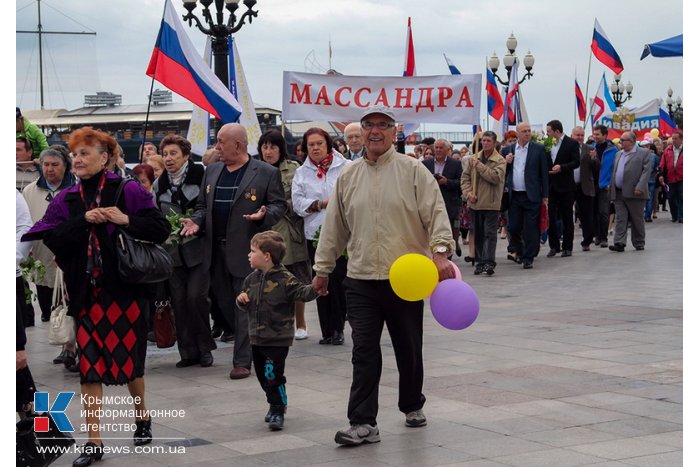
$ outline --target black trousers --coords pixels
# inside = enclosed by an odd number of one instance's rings
[[[595,219],[595,197],[584,195],[579,184],[577,185],[576,200],[577,209],[579,214],[579,218],[581,223],[583,238],[581,242],[581,246],[588,246],[593,242]]]
[[[391,338],[399,374],[399,395],[398,406],[401,412],[406,413],[421,409],[426,401],[422,393],[423,377],[422,339],[423,335],[423,301],[411,302],[402,300],[394,293],[388,280],[359,280],[348,278],[345,281],[348,309],[348,320],[352,330],[353,348],[352,352],[353,378],[348,406],[348,417],[351,424],[375,424],[378,411],[379,384],[382,370],[382,357],[380,343],[385,322]]]
[[[509,211],[508,227],[511,236],[508,251],[520,255],[523,261],[531,261],[539,254],[539,239],[540,237],[539,226],[540,204],[529,200],[526,192],[513,191]]]
[[[248,314],[239,309],[235,304],[235,299],[242,290],[244,278],[233,276],[229,273],[226,263],[226,245],[214,243],[211,267],[211,285],[224,316],[234,333],[234,339],[233,366],[250,369],[252,360],[251,347],[248,326]]]
[[[199,359],[202,353],[216,349],[216,344],[211,336],[209,317],[209,310],[210,304],[208,299],[210,276],[201,264],[190,268],[183,266],[175,268],[169,280],[170,295],[175,317],[178,349],[182,359]]]
[[[37,292],[37,296],[41,312],[42,317],[50,317],[52,305],[53,291],[54,289],[48,286],[38,285],[36,286]]]
[[[495,258],[499,217],[499,211],[491,210],[471,210],[471,218],[474,231],[475,249],[475,259],[478,265],[489,265],[495,267],[496,263]]]
[[[668,184],[669,188],[668,196],[670,213],[671,211],[672,220],[683,220],[683,182],[677,182]]]
[[[210,308],[210,312],[211,318],[213,322],[213,327],[221,328],[224,334],[231,334],[232,332],[228,323],[224,317],[215,295],[212,288],[210,288],[209,293]]]
[[[21,276],[16,280],[16,296],[18,301],[18,305],[22,312],[23,322],[25,327],[30,326],[34,326],[35,322],[35,311],[32,303],[27,303],[26,301],[27,297],[25,291],[25,286],[29,287],[27,283]]]
[[[320,326],[323,338],[332,338],[335,332],[343,332],[347,313],[345,290],[343,283],[347,273],[347,259],[341,257],[336,260],[336,266],[333,272],[329,276],[328,295],[324,296],[319,296],[316,300]],[[312,263],[315,256],[315,249],[311,241],[307,240],[307,246]]]
[[[609,191],[601,188],[601,189],[598,195],[598,207],[597,211],[598,219],[598,234],[597,239],[602,242],[608,242],[608,231],[610,211],[610,202]]]
[[[548,203],[549,217],[550,220],[548,231],[548,235],[549,247],[557,251],[564,250],[572,251],[573,247],[574,227],[573,210],[573,206],[575,199],[575,192],[559,192],[551,190]],[[556,220],[561,218],[563,239],[561,243],[557,234]]]
[[[270,405],[283,406],[287,406],[287,397],[285,385],[286,379],[284,374],[286,358],[290,347],[252,345],[253,364],[257,378],[264,392],[266,393],[267,401]]]

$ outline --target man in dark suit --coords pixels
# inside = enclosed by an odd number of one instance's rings
[[[428,160],[424,160],[423,164],[433,173],[438,184],[446,207],[456,245],[456,255],[461,257],[461,251],[458,239],[459,231],[458,218],[462,203],[460,182],[461,184],[462,167],[460,162],[448,156],[452,155],[452,143],[444,139],[437,139],[434,145],[435,151],[435,155],[434,159]]]
[[[284,214],[287,208],[279,170],[273,166],[250,157],[247,152],[247,138],[245,128],[239,124],[231,123],[222,126],[218,133],[216,148],[220,153],[220,161],[207,166],[195,211],[191,219],[183,220],[183,236],[193,235],[204,228],[204,270],[210,271],[212,278],[212,288],[225,317],[235,334],[235,341],[233,357],[233,368],[229,375],[232,380],[249,377],[252,358],[247,315],[235,306],[234,301],[237,294],[241,291],[244,278],[252,272],[247,256],[250,250],[250,240],[254,234],[271,228]]]
[[[593,159],[590,155],[592,148],[590,145],[584,143],[585,132],[582,127],[578,126],[573,128],[571,138],[578,143],[578,149],[581,161],[579,168],[574,170],[574,180],[576,184],[576,203],[578,215],[581,225],[583,237],[581,244],[583,251],[590,251],[590,245],[593,241],[595,229],[595,200],[597,184],[595,175],[599,169],[600,163],[597,158]]]
[[[652,170],[651,155],[649,150],[637,146],[635,134],[631,132],[624,132],[620,138],[622,149],[615,156],[610,187],[610,199],[615,206],[614,244],[608,248],[613,251],[623,252],[626,245],[628,222],[631,226],[632,243],[636,250],[644,250],[645,244],[645,234],[644,209],[648,195],[648,181]]]
[[[515,144],[507,146],[503,152],[507,161],[506,184],[510,198],[509,218],[508,222],[510,235],[510,242],[508,247],[509,257],[518,263],[522,263],[524,269],[532,269],[534,258],[538,253],[540,232],[539,228],[540,212],[540,204],[547,203],[549,190],[547,157],[543,145],[530,141],[531,135],[531,129],[528,123],[522,122],[516,126],[517,140]]]
[[[573,207],[575,198],[576,188],[574,177],[574,170],[580,166],[579,148],[577,143],[563,133],[563,127],[561,121],[553,120],[546,124],[546,132],[549,137],[553,137],[555,141],[548,156],[549,176],[549,224],[548,235],[550,250],[547,256],[552,257],[561,251],[561,257],[572,256],[574,230]],[[557,229],[557,219],[562,221],[563,239],[561,245]]]

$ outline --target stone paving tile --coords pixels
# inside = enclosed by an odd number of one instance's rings
[[[571,446],[567,449],[582,453],[596,456],[611,460],[625,460],[629,458],[676,451],[673,447],[666,445],[651,443],[647,441],[634,438],[627,438],[610,441],[605,441],[594,443],[582,444]]]
[[[624,460],[625,464],[642,467],[660,467],[679,466],[683,465],[683,453],[680,451],[675,451],[673,452],[669,452],[637,457]]]
[[[522,453],[515,455],[494,457],[494,460],[510,465],[521,467],[539,467],[546,466],[569,467],[584,465],[604,460],[595,456],[583,454],[565,449],[548,449],[546,450]]]

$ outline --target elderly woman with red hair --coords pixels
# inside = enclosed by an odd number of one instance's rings
[[[57,264],[63,271],[69,299],[68,312],[77,322],[76,340],[80,355],[79,362],[80,377],[89,441],[73,465],[80,467],[89,465],[102,458],[103,452],[99,428],[103,385],[127,385],[136,409],[134,444],[138,446],[152,442],[151,421],[146,412],[144,373],[146,349],[146,321],[142,311],[147,304],[147,284],[125,284],[120,277],[115,244],[118,226],[137,239],[158,243],[164,242],[171,231],[168,222],[154,204],[153,196],[135,182],[125,183],[121,195],[117,196],[123,178],[105,169],[117,145],[112,136],[85,126],[69,135],[69,146],[74,155],[73,166],[80,183],[64,190],[53,199],[44,216],[23,236],[22,241],[42,239],[55,256]]]

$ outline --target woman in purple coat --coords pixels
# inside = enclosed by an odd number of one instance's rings
[[[148,290],[145,284],[123,284],[118,272],[115,246],[116,226],[120,227],[138,239],[159,243],[164,242],[171,231],[168,222],[154,204],[153,197],[136,182],[126,183],[118,200],[117,194],[122,178],[105,170],[110,155],[116,148],[116,141],[110,136],[87,126],[71,133],[69,147],[74,155],[73,166],[80,183],[63,191],[53,199],[44,216],[23,236],[22,241],[42,239],[44,243],[55,255],[57,264],[63,271],[69,299],[69,313],[77,322],[76,342],[79,349],[80,379],[89,438],[81,455],[72,465],[80,467],[89,465],[103,456],[97,412],[102,406],[103,385],[127,385],[136,409],[134,444],[139,445],[150,443],[152,438],[150,417],[146,414],[144,372],[146,349],[146,323],[144,313]]]

